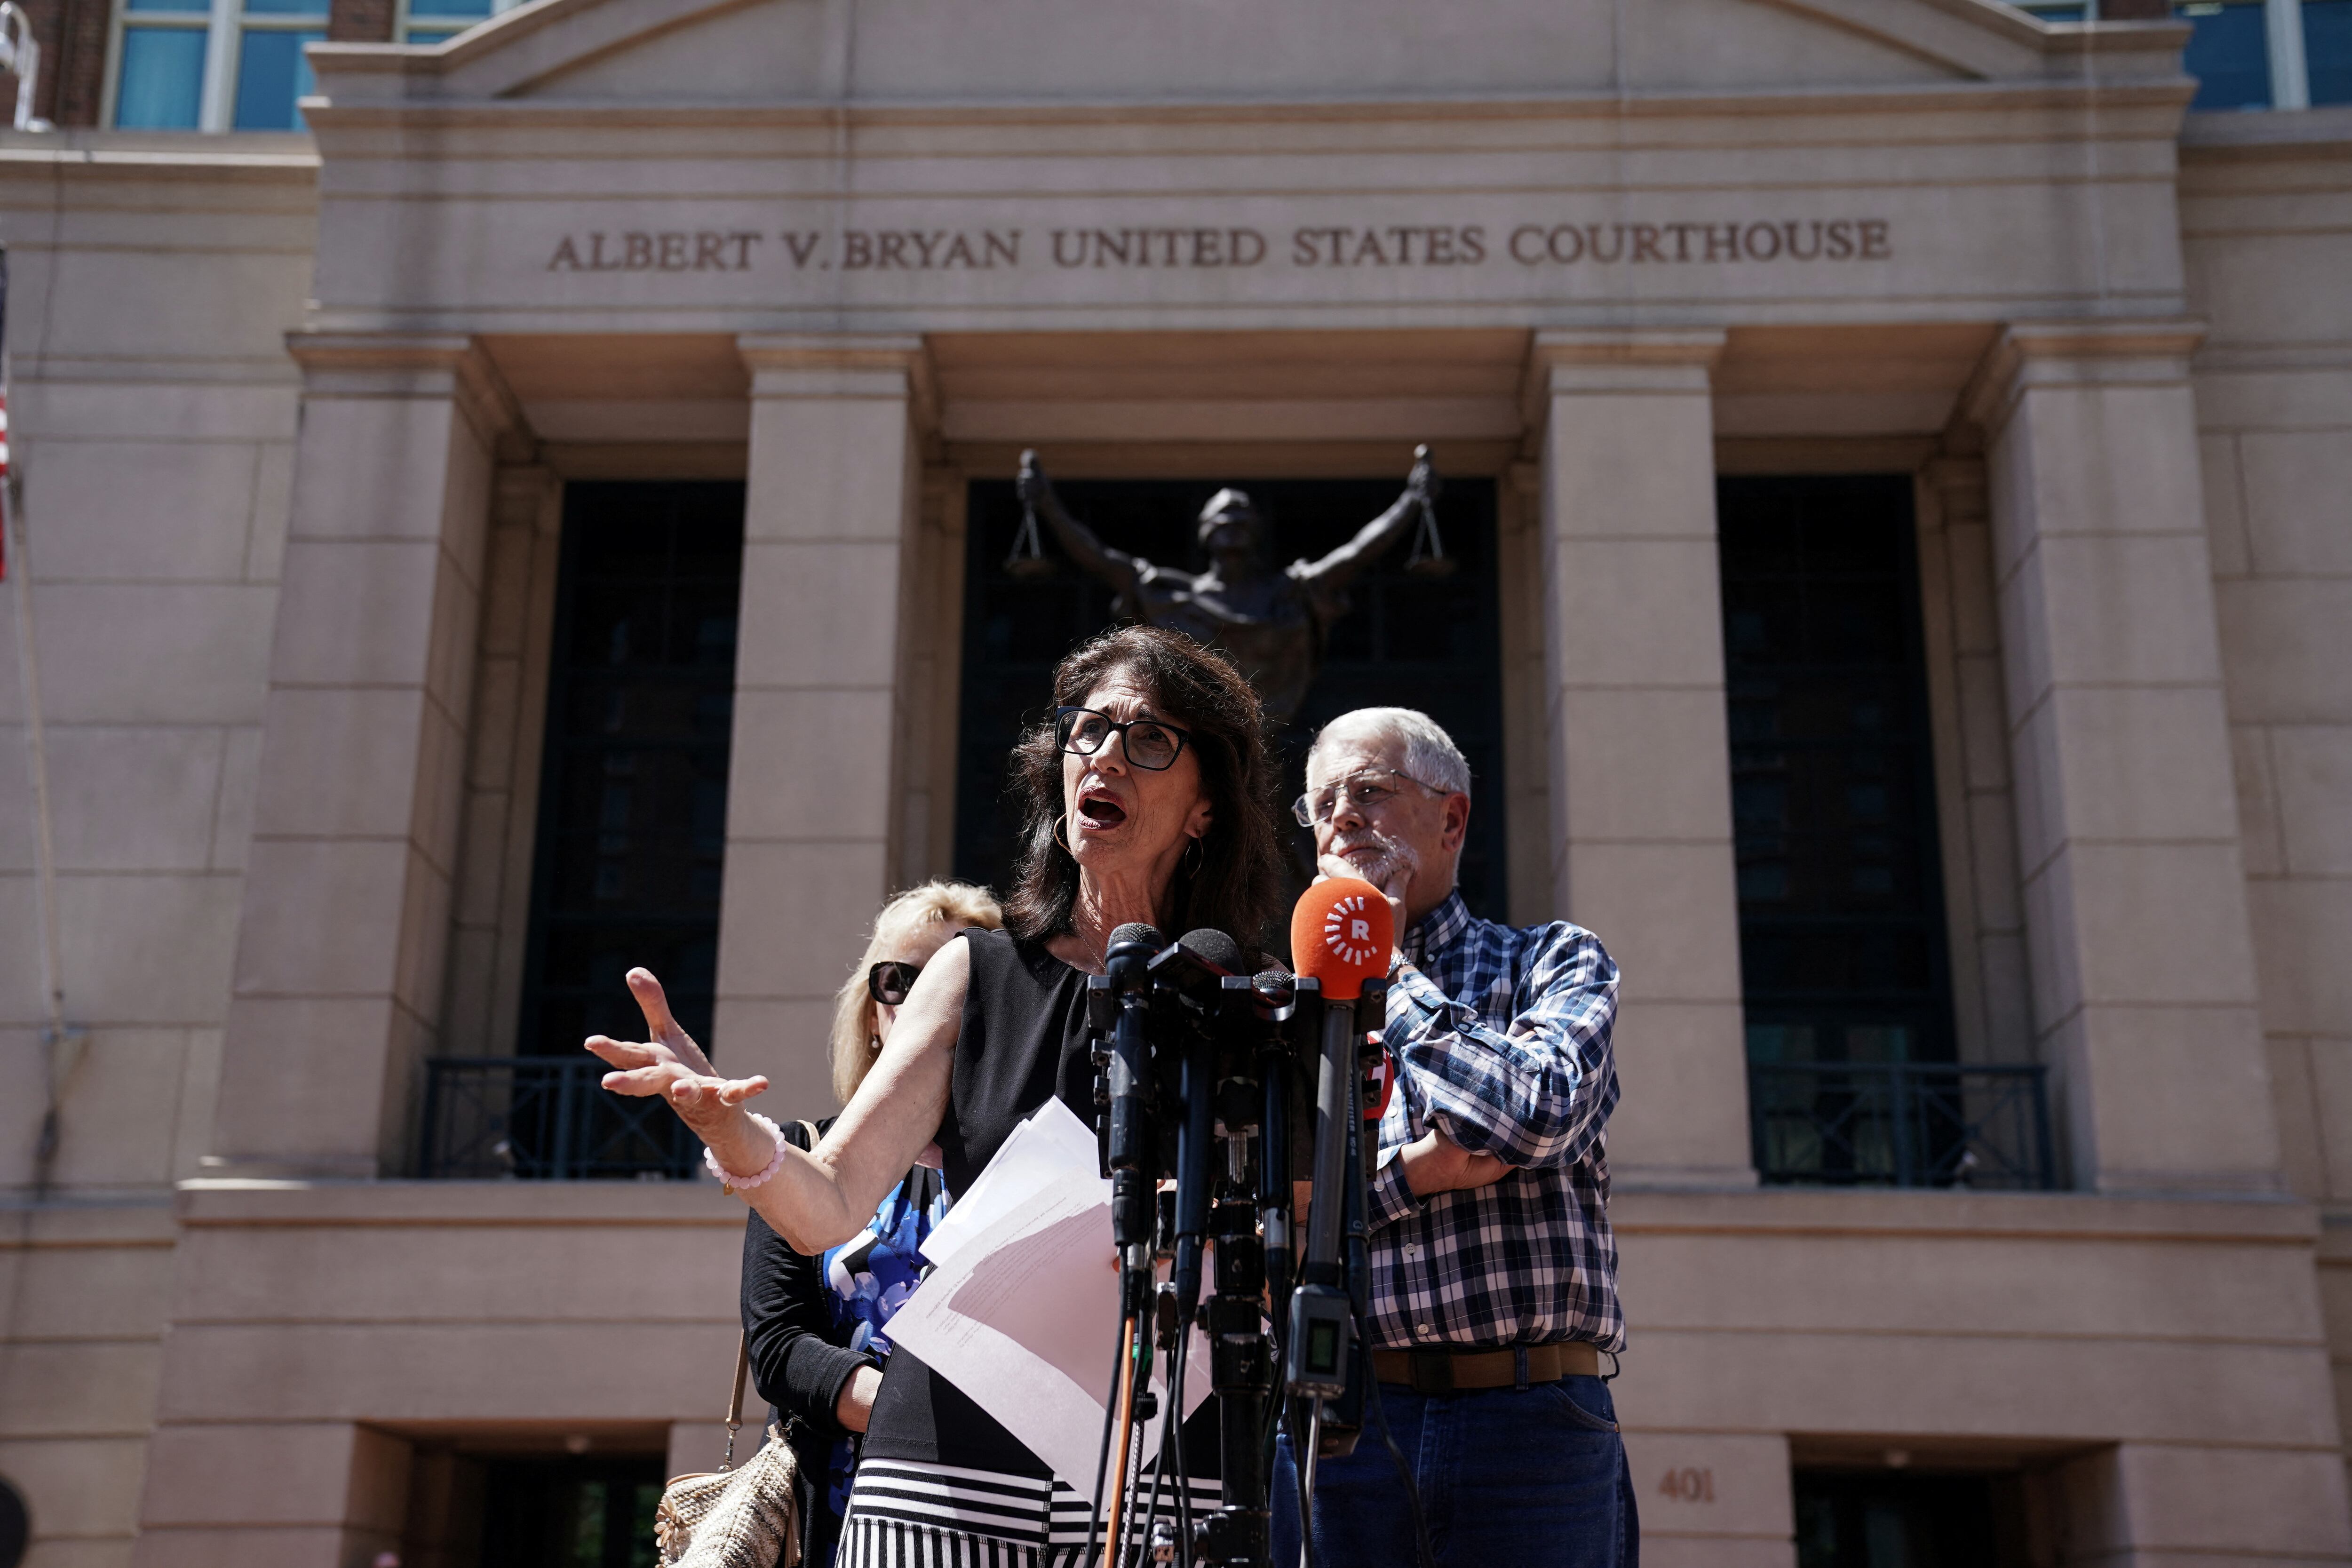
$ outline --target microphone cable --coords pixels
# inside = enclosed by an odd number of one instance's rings
[[[1087,1565],[1096,1562],[1096,1549],[1102,1524],[1104,1490],[1118,1404],[1118,1391],[1126,1356],[1125,1344],[1129,1320],[1123,1310],[1118,1334],[1110,1386],[1106,1394],[1104,1428],[1098,1449],[1097,1475],[1095,1481],[1085,1559]]]
[[[1192,1563],[1192,1515],[1189,1494],[1190,1479],[1183,1448],[1181,1419],[1184,1373],[1188,1355],[1189,1332],[1181,1329],[1168,1357],[1170,1398],[1163,1417],[1161,1449],[1154,1478],[1148,1512],[1144,1515],[1140,1539],[1148,1552],[1160,1510],[1161,1482],[1170,1479],[1180,1533],[1179,1563]]]
[[[1307,1479],[1307,1466],[1304,1447],[1295,1417],[1294,1400],[1284,1397],[1283,1431],[1291,1437],[1294,1458],[1294,1479],[1297,1500],[1301,1534],[1300,1568],[1316,1568],[1317,1562],[1312,1537],[1312,1499]]]

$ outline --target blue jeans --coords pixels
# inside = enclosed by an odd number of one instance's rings
[[[1637,1568],[1639,1539],[1634,1493],[1608,1388],[1599,1377],[1577,1376],[1527,1387],[1425,1396],[1391,1384],[1379,1389],[1391,1433],[1414,1474],[1437,1568]],[[1406,1490],[1370,1407],[1353,1455],[1321,1461],[1317,1468],[1314,1540],[1317,1568],[1413,1568],[1417,1559]],[[1272,1500],[1275,1568],[1296,1568],[1298,1563],[1297,1483],[1286,1435],[1278,1447]]]

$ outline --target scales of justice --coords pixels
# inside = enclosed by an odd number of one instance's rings
[[[1272,565],[1266,524],[1245,491],[1225,487],[1210,498],[1198,518],[1198,541],[1210,564],[1200,574],[1156,563],[1107,544],[1066,510],[1032,450],[1023,452],[1016,486],[1024,515],[1004,570],[1016,578],[1042,577],[1056,569],[1041,547],[1040,517],[1073,562],[1117,593],[1116,615],[1179,631],[1228,653],[1253,683],[1270,718],[1285,723],[1297,714],[1322,663],[1330,627],[1349,612],[1348,587],[1418,526],[1406,570],[1421,576],[1447,576],[1458,563],[1444,554],[1433,507],[1442,486],[1424,445],[1417,447],[1404,489],[1391,506],[1321,559]]]

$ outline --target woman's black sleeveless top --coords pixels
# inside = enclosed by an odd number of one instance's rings
[[[1085,973],[1055,958],[1040,942],[1021,942],[1003,931],[968,931],[971,977],[953,1066],[950,1098],[937,1137],[949,1193],[965,1193],[1018,1124],[1055,1094],[1088,1126],[1094,1121],[1093,1069],[1087,1047]],[[876,1399],[862,1452],[875,1458],[932,1462],[1041,1478],[1051,1470],[961,1392],[903,1348],[894,1350]]]

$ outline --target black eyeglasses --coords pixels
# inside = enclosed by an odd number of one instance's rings
[[[1134,767],[1149,771],[1162,771],[1172,765],[1190,737],[1190,731],[1156,720],[1139,719],[1121,723],[1098,711],[1080,707],[1061,707],[1055,710],[1055,737],[1057,748],[1064,752],[1091,757],[1103,750],[1116,734],[1121,738],[1126,758]]]
[[[876,1002],[896,1006],[905,1003],[920,971],[921,965],[899,961],[884,961],[873,964],[867,972],[866,984],[869,994]]]

